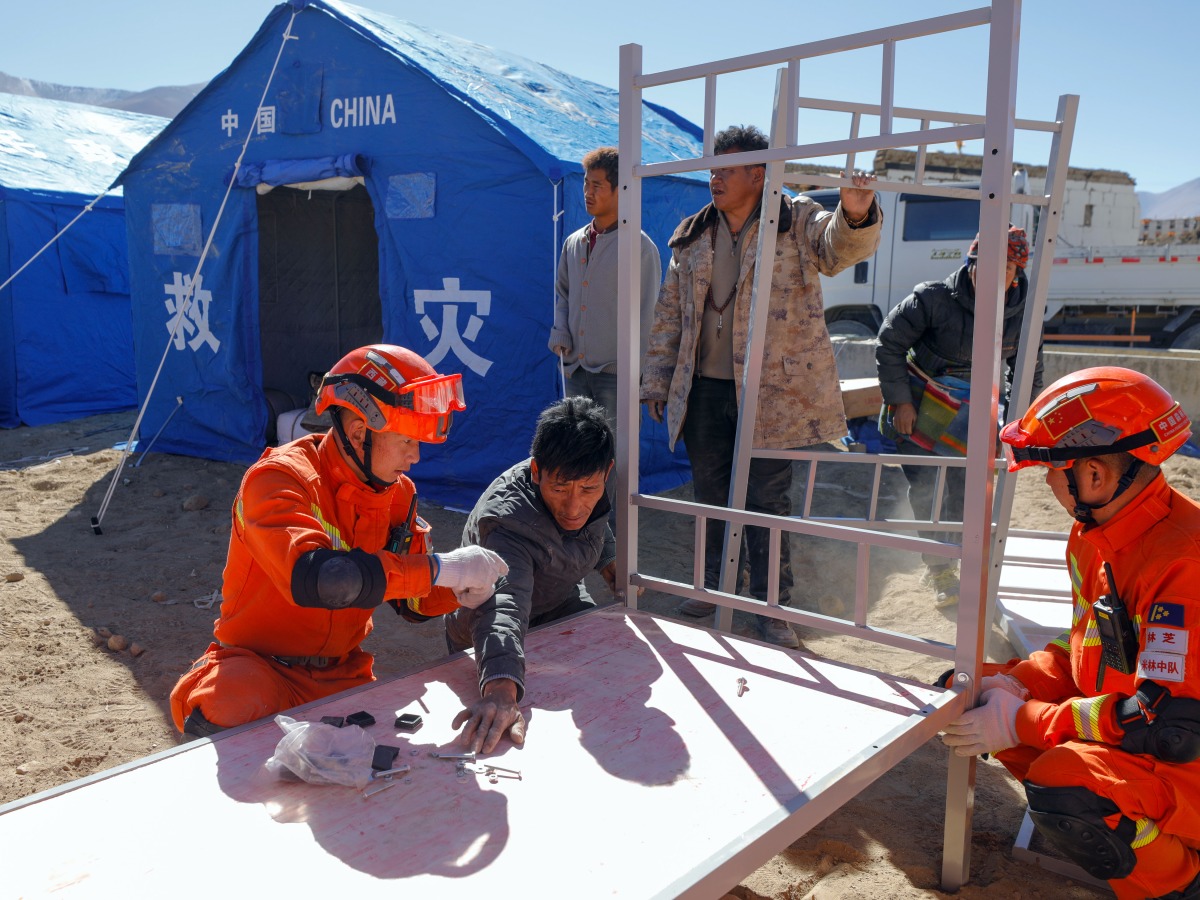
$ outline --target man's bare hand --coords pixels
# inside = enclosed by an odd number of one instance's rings
[[[866,218],[875,200],[875,193],[871,185],[877,180],[875,175],[857,171],[849,176],[854,186],[850,188],[843,187],[840,191],[840,200],[843,212],[850,221],[856,223]]]
[[[892,422],[893,427],[898,434],[905,435],[912,435],[917,417],[917,411],[915,407],[912,403],[897,404],[894,410]]]
[[[460,711],[452,722],[452,727],[456,729],[463,725],[459,738],[461,744],[473,752],[486,754],[492,752],[506,732],[515,745],[524,744],[526,723],[517,703],[517,684],[505,677],[488,682],[484,687],[483,695],[475,704]]]
[[[617,576],[615,562],[613,562],[601,569],[600,573],[604,579],[610,590],[617,599],[623,601],[625,600],[625,593],[617,591],[616,580]],[[644,593],[644,586],[638,586],[635,591],[639,597]]]
[[[652,420],[658,423],[662,423],[666,404],[660,400],[644,400],[643,402]]]

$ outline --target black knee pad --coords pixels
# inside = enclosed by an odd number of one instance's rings
[[[1025,788],[1031,819],[1048,842],[1094,877],[1106,880],[1128,877],[1136,865],[1136,858],[1131,845],[1136,829],[1133,821],[1123,816],[1115,831],[1104,822],[1104,817],[1120,812],[1116,804],[1082,787],[1044,787],[1025,781]]]
[[[211,737],[226,729],[208,721],[201,711],[199,707],[195,707],[184,723],[183,734],[198,737]]]

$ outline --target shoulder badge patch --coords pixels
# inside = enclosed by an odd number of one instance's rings
[[[1146,620],[1148,625],[1163,625],[1181,628],[1186,627],[1184,612],[1184,608],[1182,604],[1156,602],[1150,608]]]

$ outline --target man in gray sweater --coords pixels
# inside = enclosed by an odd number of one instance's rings
[[[559,260],[554,320],[547,345],[560,358],[566,378],[566,395],[589,397],[603,407],[611,428],[616,429],[617,383],[617,286],[618,150],[613,147],[600,147],[583,158],[585,207],[593,221],[566,238]],[[641,235],[641,289],[640,293],[641,341],[638,359],[644,351],[661,279],[661,258],[653,242],[643,231]]]
[[[507,731],[515,744],[524,743],[525,723],[518,705],[524,693],[525,668],[524,641],[528,629],[596,606],[583,581],[588,572],[599,571],[612,589],[615,584],[615,543],[607,521],[610,505],[606,486],[614,465],[614,438],[602,408],[588,398],[568,397],[547,407],[539,417],[529,457],[498,476],[478,499],[464,527],[463,546],[476,545],[497,552],[509,566],[507,575],[498,581],[494,595],[475,609],[462,608],[445,617],[447,644],[452,651],[474,647],[479,674],[480,699],[457,715],[452,727],[463,726],[462,739],[474,752],[491,752]]]

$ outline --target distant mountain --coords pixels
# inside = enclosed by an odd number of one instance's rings
[[[1144,192],[1137,192],[1142,218],[1155,219],[1189,218],[1200,216],[1200,177],[1188,182],[1160,193]]]
[[[77,87],[61,85],[13,76],[0,72],[0,92],[33,97],[92,105],[172,118],[201,90],[205,87],[204,83],[185,86],[161,86],[137,92],[117,89]]]

